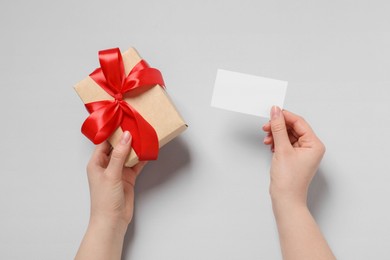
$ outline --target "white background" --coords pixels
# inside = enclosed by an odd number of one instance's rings
[[[137,183],[135,218],[127,233],[123,259],[161,260],[204,259],[281,259],[279,245],[268,193],[271,152],[261,143],[264,135],[260,129],[265,120],[209,107],[217,68],[289,81],[285,108],[304,116],[327,146],[327,152],[310,190],[310,208],[338,259],[388,259],[390,254],[390,188],[390,151],[390,1],[380,1],[260,1],[256,0],[224,1],[160,1],[1,1],[0,3],[0,110],[1,166],[0,197],[0,259],[73,259],[88,222],[89,210],[89,194],[85,168],[94,146],[79,132],[87,113],[72,86],[98,67],[97,50],[114,47],[127,48],[134,45],[148,62],[162,71],[171,96],[190,128],[180,137],[162,149],[159,160],[148,165]]]

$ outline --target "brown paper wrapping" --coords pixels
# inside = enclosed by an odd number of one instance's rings
[[[164,89],[161,86],[157,85],[150,88],[140,94],[124,97],[124,100],[137,110],[154,128],[157,134],[160,148],[184,131],[188,127],[177,110]],[[74,87],[84,104],[96,101],[107,100],[113,100],[114,98],[107,93],[91,78],[87,77],[76,85]],[[122,54],[126,76],[130,72],[133,67],[142,59],[134,48],[131,48]],[[134,165],[140,160],[132,148],[131,151],[126,161],[125,166],[130,167]],[[122,133],[122,129],[119,127],[111,136],[108,140],[114,148],[117,144]]]

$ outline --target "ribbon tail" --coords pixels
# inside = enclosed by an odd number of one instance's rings
[[[138,157],[140,161],[151,160],[156,160],[158,156],[159,148],[159,143],[157,134],[153,127],[134,109],[130,105],[123,109],[127,112],[126,113],[123,118],[122,122],[121,127],[123,131],[128,130],[133,135],[132,142],[132,146]]]

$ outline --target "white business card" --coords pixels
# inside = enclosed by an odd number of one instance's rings
[[[270,110],[273,105],[276,105],[283,108],[288,82],[274,79],[251,75],[219,69],[217,74],[212,99],[211,106],[232,111],[263,117],[269,117]]]

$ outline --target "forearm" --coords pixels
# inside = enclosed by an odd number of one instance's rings
[[[306,260],[304,259],[313,260],[313,259],[320,260],[336,259],[333,254],[314,219],[305,204],[298,204],[296,205],[285,203],[281,205],[277,202],[273,202],[273,209],[278,229],[283,258],[285,260]]]
[[[122,249],[127,226],[121,225],[123,224],[118,225],[117,223],[101,220],[91,219],[88,228],[75,258],[75,260],[92,260],[121,259]]]

